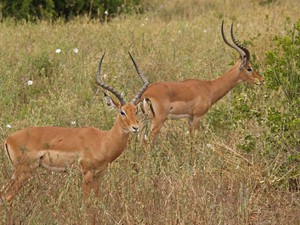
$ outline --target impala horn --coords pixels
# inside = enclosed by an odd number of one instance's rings
[[[232,22],[231,29],[231,35],[232,41],[233,41],[235,45],[231,44],[226,38],[224,34],[224,29],[223,27],[224,21],[222,21],[221,29],[222,37],[225,43],[232,48],[239,52],[240,56],[243,61],[246,59],[246,63],[248,63],[250,59],[250,54],[248,50],[244,47],[241,46],[235,38],[233,34],[233,24]]]
[[[103,88],[109,91],[116,96],[119,100],[122,106],[123,105],[127,102],[126,101],[119,92],[112,87],[108,85],[101,81],[100,77],[101,73],[101,67],[103,59],[105,55],[105,53],[104,53],[101,58],[98,65],[98,69],[96,77],[97,84]]]
[[[130,53],[129,51],[128,53],[134,65],[139,76],[143,82],[145,84],[140,89],[136,95],[131,102],[132,102],[135,106],[142,95],[145,90],[146,90],[149,85],[149,82],[148,81],[140,71],[134,59]]]

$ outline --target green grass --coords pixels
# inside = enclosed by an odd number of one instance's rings
[[[142,84],[127,53],[131,52],[143,73],[152,82],[170,80],[181,80],[190,78],[213,79],[227,70],[237,57],[237,53],[224,44],[221,37],[220,26],[223,18],[227,35],[232,21],[235,25],[235,34],[240,41],[247,41],[251,54],[256,56],[255,64],[263,76],[265,69],[265,53],[276,44],[271,39],[276,35],[283,35],[299,18],[299,1],[273,1],[269,4],[259,4],[265,1],[238,2],[233,0],[216,2],[207,1],[143,1],[151,9],[143,15],[128,15],[117,18],[108,23],[101,24],[81,18],[66,24],[58,22],[53,24],[42,22],[37,24],[15,23],[6,21],[0,25],[0,139],[2,143],[7,136],[17,130],[30,126],[48,125],[74,127],[93,126],[107,131],[112,126],[115,114],[105,106],[103,96],[95,82],[98,59],[106,52],[102,72],[108,76],[105,81],[124,93],[129,102]],[[158,144],[147,150],[139,144],[141,136],[132,135],[126,150],[110,167],[101,185],[101,196],[97,201],[99,224],[300,224],[299,161],[290,160],[289,155],[298,153],[297,146],[287,147],[283,138],[284,129],[274,135],[268,126],[268,109],[273,108],[284,110],[285,106],[281,90],[272,91],[263,86],[240,85],[211,108],[207,115],[206,128],[197,132],[192,138],[187,133],[188,129],[186,121],[167,121],[158,140]],[[81,177],[78,171],[62,174],[53,174],[42,169],[37,172],[37,176],[22,189],[11,208],[2,207],[0,221],[6,225],[12,217],[16,223],[27,224],[85,224],[83,195],[81,189]],[[3,151],[0,155],[0,186],[9,180],[13,169]],[[57,48],[62,50],[61,54],[54,53]],[[33,80],[33,85],[27,86],[28,80]],[[269,95],[279,101],[270,101]],[[75,54],[73,48],[78,48],[79,52]],[[273,142],[267,139],[272,134]]]

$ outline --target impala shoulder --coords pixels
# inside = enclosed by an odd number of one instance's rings
[[[158,82],[150,84],[148,88],[147,88],[145,92],[149,91],[147,90],[156,89],[167,88],[170,84],[172,82]]]
[[[106,133],[108,131],[103,131],[94,127],[87,127],[83,128],[79,128],[84,135],[88,135],[89,137],[89,135],[94,136],[102,135]]]
[[[183,85],[189,87],[198,87],[200,85],[204,85],[202,84],[206,83],[206,81],[197,79],[190,79],[182,81],[181,80],[181,85]]]
[[[202,80],[196,79],[187,79],[180,82],[183,83],[197,83]]]

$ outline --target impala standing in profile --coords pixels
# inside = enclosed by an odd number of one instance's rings
[[[203,116],[208,111],[210,107],[225,95],[239,83],[243,81],[250,83],[259,84],[263,84],[263,78],[254,71],[250,63],[250,54],[247,48],[240,45],[234,36],[233,31],[233,25],[231,25],[231,37],[234,44],[232,44],[225,38],[222,21],[221,32],[224,42],[239,53],[240,57],[233,67],[216,79],[212,80],[205,80],[191,79],[182,81],[168,82],[162,82],[152,83],[146,90],[141,97],[142,105],[142,112],[151,119],[151,134],[153,141],[167,118],[176,119],[187,118],[188,120],[191,133],[199,124],[199,118]]]
[[[103,88],[115,95],[118,99],[119,103],[115,101],[107,95],[105,96],[107,105],[117,110],[118,113],[113,126],[109,131],[102,131],[95,128],[81,128],[49,127],[32,127],[21,130],[14,133],[7,138],[4,144],[4,148],[14,168],[14,172],[9,183],[2,188],[1,193],[2,200],[10,202],[18,192],[24,185],[28,179],[34,175],[34,170],[41,167],[58,172],[62,172],[72,167],[73,164],[77,164],[82,173],[83,178],[83,182],[82,186],[87,205],[89,205],[89,198],[92,191],[95,197],[98,197],[99,182],[106,168],[123,152],[126,147],[130,132],[136,133],[139,129],[135,115],[137,102],[141,95],[149,84],[146,78],[140,72],[130,53],[129,54],[139,75],[142,79],[144,84],[132,101],[128,102],[113,88],[104,83],[100,79],[100,74],[102,62],[105,54],[100,58],[97,75],[97,83]],[[96,216],[91,216],[91,220],[93,224]]]

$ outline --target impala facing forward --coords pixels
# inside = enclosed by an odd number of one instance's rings
[[[107,85],[100,80],[100,74],[102,62],[105,54],[100,58],[97,75],[97,83],[103,88],[115,95],[120,102],[120,104],[108,96],[105,96],[107,105],[119,111],[114,124],[110,131],[102,131],[95,128],[75,128],[53,127],[31,127],[16,132],[8,137],[4,144],[4,148],[8,156],[14,167],[14,172],[9,183],[2,188],[1,193],[2,200],[7,202],[11,201],[27,180],[33,176],[35,169],[41,166],[50,170],[59,172],[65,171],[69,168],[73,168],[74,164],[78,166],[82,173],[83,177],[83,191],[87,204],[92,191],[96,198],[98,195],[99,181],[107,166],[112,162],[123,152],[126,147],[130,132],[136,133],[139,128],[137,123],[135,114],[137,101],[148,85],[148,81],[140,72],[133,58],[129,53],[132,60],[139,75],[145,83],[131,102],[127,102],[114,88]]]
[[[187,118],[189,123],[190,131],[191,132],[198,127],[199,122],[199,118],[203,116],[209,109],[214,104],[239,83],[243,81],[250,83],[259,84],[263,84],[263,78],[256,73],[251,66],[250,61],[250,54],[247,48],[241,46],[235,38],[233,32],[233,25],[231,25],[231,37],[234,44],[232,44],[225,38],[222,21],[221,32],[224,42],[239,53],[240,57],[233,67],[223,74],[218,78],[214,80],[204,80],[192,79],[183,81],[167,82],[159,82],[151,84],[146,90],[142,96],[142,111],[152,120],[151,131],[151,135],[154,140],[167,118],[174,119]]]

